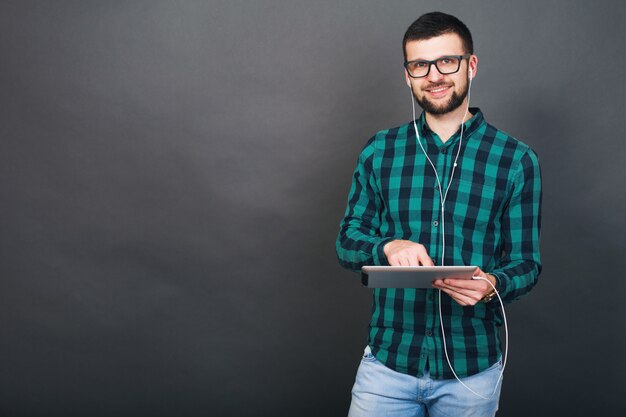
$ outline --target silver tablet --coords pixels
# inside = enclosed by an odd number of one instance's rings
[[[363,266],[361,270],[361,279],[363,286],[371,288],[432,288],[432,282],[437,279],[449,278],[466,279],[471,279],[477,267],[473,266],[385,266]]]

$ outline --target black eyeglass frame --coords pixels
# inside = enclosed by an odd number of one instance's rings
[[[432,65],[435,65],[440,74],[445,75],[454,74],[460,70],[461,63],[463,59],[471,58],[472,54],[468,53],[463,55],[448,55],[442,56],[434,60],[418,60],[406,61],[402,64],[406,70],[408,75],[412,78],[423,78],[427,76],[430,72]],[[459,62],[456,70],[451,72],[442,72],[437,65],[437,61],[447,58],[456,58]],[[408,68],[409,64],[416,63],[418,62],[423,63],[428,63],[428,69],[426,73],[422,76],[413,76]]]

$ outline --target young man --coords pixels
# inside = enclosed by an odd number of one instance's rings
[[[341,265],[355,271],[366,265],[405,265],[409,266],[458,265],[478,265],[474,280],[448,279],[434,281],[432,289],[375,289],[368,344],[357,373],[349,415],[354,416],[440,416],[493,416],[498,408],[502,363],[499,329],[504,321],[494,286],[504,303],[511,303],[531,290],[540,272],[539,241],[541,193],[540,171],[536,154],[526,145],[488,124],[479,108],[469,108],[471,80],[478,70],[471,34],[465,25],[453,16],[436,12],[423,15],[408,28],[403,40],[406,84],[424,111],[419,119],[395,128],[381,131],[369,140],[358,158],[345,214],[340,226],[336,249]]]

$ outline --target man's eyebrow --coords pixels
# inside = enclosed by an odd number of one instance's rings
[[[407,62],[422,61],[431,61],[440,59],[446,57],[453,57],[458,56],[463,54],[444,54],[436,57],[431,60],[423,58],[417,58],[409,60],[407,60]]]

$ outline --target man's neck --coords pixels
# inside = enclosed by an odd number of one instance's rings
[[[440,115],[436,115],[429,113],[425,115],[429,128],[438,135],[442,142],[447,142],[450,138],[460,127],[461,123],[464,123],[472,118],[474,116],[468,110],[466,115],[467,103],[466,101],[460,106],[451,112]]]

